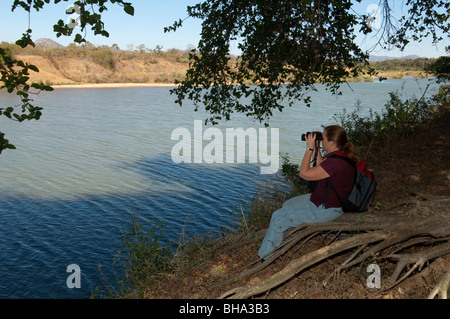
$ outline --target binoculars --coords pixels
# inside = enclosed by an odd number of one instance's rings
[[[302,141],[306,141],[306,137],[310,135],[311,134],[315,133],[316,139],[317,140],[323,140],[323,137],[321,132],[307,132],[306,134],[302,134],[301,139]]]

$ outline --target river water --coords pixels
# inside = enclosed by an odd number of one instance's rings
[[[312,107],[308,108],[300,103],[273,116],[267,129],[267,149],[262,153],[263,146],[247,141],[249,149],[253,147],[256,155],[271,155],[264,163],[262,156],[256,156],[256,163],[252,163],[248,156],[245,163],[226,159],[227,129],[254,128],[259,141],[265,126],[245,116],[236,116],[214,128],[216,142],[221,143],[217,133],[222,133],[224,149],[216,148],[214,156],[223,151],[223,162],[208,163],[206,156],[209,143],[204,134],[210,126],[198,128],[197,121],[206,119],[206,114],[193,111],[193,107],[187,101],[181,108],[174,103],[175,97],[169,94],[169,88],[158,87],[85,89],[60,89],[34,97],[34,103],[44,107],[41,120],[19,123],[0,117],[0,129],[17,149],[4,151],[0,157],[0,298],[89,298],[95,287],[101,284],[98,268],[99,263],[105,275],[114,282],[113,260],[117,252],[124,248],[120,233],[130,227],[132,215],[139,215],[141,222],[161,221],[165,223],[164,241],[176,241],[184,230],[186,234],[217,232],[220,227],[231,227],[232,219],[230,213],[254,195],[259,185],[276,178],[276,174],[262,174],[261,167],[277,168],[276,151],[289,154],[293,161],[299,161],[304,152],[305,144],[299,141],[301,133],[334,123],[333,115],[354,108],[356,100],[360,100],[362,112],[381,111],[389,98],[388,93],[396,90],[404,97],[421,97],[430,79],[409,79],[367,83],[354,83],[343,87],[343,96],[333,96],[320,85],[313,95]],[[192,146],[191,153],[184,149],[183,156],[192,155],[190,162],[177,163],[172,151],[182,140]],[[77,264],[81,273],[81,288],[68,288],[67,279],[71,274],[66,267]],[[0,107],[19,103],[16,98],[0,91]],[[427,95],[437,92],[437,84],[431,84],[427,91]],[[185,132],[179,136],[173,132]]]

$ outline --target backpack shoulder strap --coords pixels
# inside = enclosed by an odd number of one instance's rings
[[[339,201],[340,202],[342,203],[342,200],[337,191],[329,179],[330,178],[326,178],[326,186],[324,196],[324,205],[326,205],[326,203],[328,195],[328,188],[331,187],[331,188],[335,194]]]
[[[346,161],[351,165],[354,167],[356,167],[356,162],[351,159],[345,156],[340,155],[336,154],[331,154],[329,158],[337,158],[342,159]]]

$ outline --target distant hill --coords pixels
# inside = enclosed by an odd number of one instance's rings
[[[378,62],[387,60],[400,59],[415,59],[420,58],[419,56],[415,55],[409,55],[402,57],[398,57],[380,56],[370,56],[369,61],[372,62]]]
[[[63,48],[64,46],[50,39],[46,38],[41,38],[35,41],[34,42],[36,46],[38,46],[50,48]]]

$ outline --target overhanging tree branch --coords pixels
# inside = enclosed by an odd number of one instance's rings
[[[274,111],[281,111],[287,106],[292,106],[295,101],[302,100],[309,107],[311,100],[308,93],[314,89],[314,84],[323,83],[332,94],[339,94],[340,85],[350,78],[365,74],[374,75],[375,71],[368,64],[369,55],[356,44],[356,31],[368,35],[372,30],[365,15],[358,15],[352,8],[354,1],[344,0],[299,1],[295,0],[272,1],[268,0],[208,0],[187,8],[188,16],[203,20],[201,38],[198,44],[197,51],[190,55],[190,67],[186,74],[185,80],[177,82],[178,87],[170,91],[177,97],[176,102],[182,105],[186,98],[194,103],[195,109],[204,108],[210,115],[206,122],[217,123],[222,120],[229,120],[233,112],[242,113],[267,124]],[[392,19],[389,0],[380,0],[380,7],[384,10],[382,28],[377,35],[380,39],[377,44],[389,47],[393,45],[403,48],[412,40],[419,41],[430,34],[436,42],[444,38],[437,35],[439,30],[449,34],[448,12],[450,5],[444,1],[420,0],[408,0],[405,5],[409,12],[399,22],[399,27]],[[230,43],[237,40],[241,41],[238,46],[242,54],[236,59],[230,56]],[[164,31],[175,31],[183,25],[180,19]]]
[[[20,122],[27,120],[37,120],[41,117],[43,108],[35,105],[30,97],[30,93],[38,93],[42,91],[52,91],[53,88],[42,83],[29,83],[29,71],[39,72],[39,69],[35,66],[13,58],[10,53],[0,47],[0,89],[6,89],[8,93],[14,93],[20,98],[20,104],[15,106],[0,106],[0,116],[3,115],[13,120]],[[125,12],[130,15],[134,15],[134,8],[131,3],[120,0],[79,0],[72,3],[80,9],[80,27],[82,32],[90,26],[95,35],[100,35],[108,37],[109,33],[105,30],[101,15],[107,9],[106,5],[108,2],[122,6]],[[51,3],[52,0],[33,0],[24,1],[14,0],[12,6],[12,11],[18,8],[21,8],[28,12],[28,28],[16,42],[20,47],[35,46],[32,40],[31,13],[33,9],[37,12],[46,5]],[[73,30],[73,26],[66,24],[61,18],[53,27],[58,37],[62,35],[68,36],[72,35]],[[15,149],[14,145],[7,140],[4,133],[0,132],[0,153],[6,149]],[[74,41],[78,43],[86,42],[85,37],[78,33],[75,36]],[[56,5],[62,0],[53,0]],[[19,107],[19,111],[15,110]],[[70,0],[63,0],[66,2]]]

